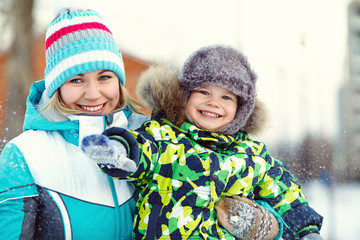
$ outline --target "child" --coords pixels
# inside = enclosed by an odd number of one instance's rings
[[[255,83],[256,77],[245,57],[238,51],[229,46],[215,45],[199,49],[188,58],[179,74],[161,67],[151,68],[143,74],[138,85],[138,95],[153,108],[152,120],[144,123],[136,132],[118,128],[110,128],[101,135],[92,135],[85,138],[82,144],[83,151],[97,162],[104,172],[115,178],[133,179],[140,192],[134,226],[134,239],[141,239],[194,239],[233,239],[234,237],[242,239],[271,239],[276,237],[273,233],[274,225],[269,223],[265,213],[259,217],[254,210],[260,208],[250,200],[260,200],[269,204],[284,220],[288,227],[284,229],[283,239],[307,239],[321,239],[319,232],[323,219],[311,208],[300,188],[284,163],[271,157],[264,143],[251,140],[245,129],[254,133],[262,126],[262,106],[256,99]],[[224,217],[224,209],[230,209],[230,216]],[[219,222],[227,229],[222,228]]]
[[[99,171],[98,166],[83,153],[78,146],[83,136],[93,133],[100,133],[113,126],[138,128],[145,120],[145,116],[133,113],[129,106],[137,103],[127,96],[124,89],[125,79],[123,60],[111,33],[98,13],[90,10],[73,10],[65,9],[49,25],[46,36],[46,59],[45,80],[35,82],[31,88],[27,103],[24,125],[24,132],[9,142],[2,151],[0,157],[0,239],[131,239],[132,227],[135,211],[134,186],[126,181],[115,181]]]

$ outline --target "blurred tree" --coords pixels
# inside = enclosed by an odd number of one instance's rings
[[[6,0],[2,2],[0,6],[0,28],[1,32],[0,37],[0,42],[2,49],[8,45],[7,42],[9,34],[10,27],[9,24],[9,18],[10,14],[8,14],[9,11],[11,7],[11,0]]]
[[[306,134],[302,140],[297,143],[282,142],[275,145],[273,156],[285,162],[291,171],[298,180],[303,183],[308,181],[320,179],[322,181],[327,184],[331,184],[333,173],[332,163],[333,159],[333,147],[327,139],[319,135],[313,134]]]
[[[298,168],[300,180],[305,181],[315,179],[319,179],[323,181],[327,184],[329,184],[332,176],[332,168],[333,150],[332,146],[327,139],[323,138],[324,137],[307,134],[303,140],[298,150],[298,157],[299,155],[298,164]]]
[[[29,87],[33,81],[32,76],[32,53],[33,37],[32,30],[34,21],[33,16],[34,0],[2,0],[2,10],[5,15],[6,22],[11,30],[11,43],[9,51],[8,70],[7,76],[8,84],[8,92],[5,115],[5,122],[2,136],[4,140],[2,144],[6,143],[9,140],[22,132],[22,128],[25,110],[26,96],[27,98]]]

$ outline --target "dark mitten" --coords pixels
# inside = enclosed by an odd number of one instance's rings
[[[86,137],[82,140],[81,147],[82,151],[91,159],[95,161],[100,167],[105,166],[110,169],[114,168],[123,170],[128,172],[132,172],[136,170],[136,163],[132,160],[127,157],[127,153],[126,149],[120,142],[115,140],[111,140],[104,135],[91,135]]]

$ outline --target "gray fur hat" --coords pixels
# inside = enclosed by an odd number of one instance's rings
[[[216,132],[227,134],[234,134],[245,125],[255,106],[256,96],[256,82],[257,76],[253,71],[245,56],[239,51],[230,46],[218,45],[212,45],[201,48],[193,53],[185,62],[179,75],[178,79],[184,90],[184,98],[187,100],[191,91],[198,90],[201,86],[210,85],[215,85],[226,89],[238,96],[238,108],[234,120],[227,125],[217,130]]]

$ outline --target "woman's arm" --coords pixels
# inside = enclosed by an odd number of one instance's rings
[[[38,192],[30,172],[23,155],[16,145],[8,143],[3,150],[0,156],[0,239],[32,239],[34,234],[38,203],[35,198],[38,194]]]

